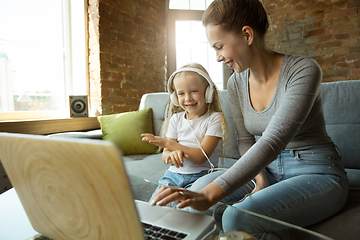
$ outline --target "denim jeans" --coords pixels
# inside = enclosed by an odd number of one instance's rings
[[[204,170],[198,173],[190,174],[185,174],[175,173],[168,170],[166,170],[164,175],[163,177],[159,179],[158,183],[159,185],[153,194],[149,202],[151,202],[153,197],[157,191],[162,186],[176,186],[181,187],[187,189],[189,189],[196,180],[205,175],[208,173],[208,170]],[[173,202],[169,204],[170,207],[175,208],[177,204],[176,202]]]
[[[280,239],[275,232],[287,228],[279,224],[270,224],[266,223],[259,218],[249,214],[245,214],[235,208],[244,209],[299,226],[304,227],[320,221],[334,214],[340,210],[346,202],[348,191],[348,180],[340,157],[334,145],[332,144],[325,144],[301,150],[283,150],[279,157],[264,169],[271,185],[246,198],[243,202],[232,204],[236,208],[228,207],[224,212],[222,218],[222,224],[224,232],[233,231],[244,231],[260,239]],[[207,180],[206,182],[201,178],[193,184],[192,190],[198,190],[205,186],[214,180],[222,172],[218,172],[205,176]],[[224,200],[227,202],[242,198],[244,190],[240,189]]]

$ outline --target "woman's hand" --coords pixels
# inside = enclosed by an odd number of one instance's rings
[[[180,168],[178,167],[183,167],[184,159],[182,158],[188,158],[189,156],[182,151],[180,150],[177,150],[173,151],[169,151],[169,152],[164,159],[164,163],[167,164],[171,163],[174,164],[175,167]]]
[[[191,207],[192,208],[200,211],[204,211],[208,209],[213,205],[222,199],[226,196],[222,189],[214,182],[205,187],[205,188],[199,191],[194,192],[183,188],[177,187],[161,187],[154,196],[153,201],[149,204],[153,205],[164,206],[171,202],[175,201],[178,203],[177,208]]]
[[[199,192],[195,192],[185,189],[178,187],[161,187],[157,192],[153,200],[150,204],[153,205],[162,206],[166,205],[171,202],[175,201],[178,203],[177,208],[191,207],[195,209],[200,211],[204,211],[211,207],[212,205],[206,197],[205,195]]]

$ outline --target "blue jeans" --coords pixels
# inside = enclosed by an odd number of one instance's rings
[[[166,170],[164,175],[163,177],[159,179],[158,184],[159,184],[157,188],[153,194],[149,202],[151,202],[153,197],[157,191],[157,190],[163,186],[176,186],[181,187],[187,189],[189,189],[196,180],[205,175],[208,173],[208,170],[204,170],[198,173],[190,174],[185,174],[175,173],[168,170]],[[169,204],[169,206],[175,208],[177,204],[176,202],[173,202]]]
[[[243,209],[299,226],[304,227],[320,221],[329,217],[337,212],[342,208],[346,201],[348,192],[348,180],[340,157],[333,144],[325,144],[302,150],[286,150],[281,153],[278,158],[265,168],[266,173],[270,184],[267,188],[263,189],[248,197],[243,202],[232,204],[236,208],[229,207],[223,212],[222,222],[224,232],[234,231],[244,231],[260,239],[280,239],[275,232],[282,230],[287,227],[280,224],[270,224],[255,216],[241,212],[235,208]],[[222,172],[215,172],[212,176],[208,175],[206,183],[201,178],[193,184],[192,190],[198,190],[204,187],[215,179]],[[242,198],[244,190],[240,189],[224,200],[227,202]]]

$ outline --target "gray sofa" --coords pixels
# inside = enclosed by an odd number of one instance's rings
[[[317,224],[308,227],[308,229],[315,231],[335,239],[360,239],[360,131],[360,81],[351,80],[353,81],[346,81],[326,83],[322,83],[322,91],[324,102],[324,111],[327,130],[329,134],[342,153],[342,158],[348,175],[350,186],[349,198],[345,207],[335,215]],[[160,178],[168,167],[161,160],[161,153],[157,154],[149,154],[127,155],[124,158],[126,168],[129,174],[155,182]],[[219,161],[221,167],[230,167],[240,156],[237,147],[235,129],[228,97],[227,90],[222,90],[220,94],[224,114],[228,125],[229,140],[229,146],[223,159]],[[143,109],[151,107],[153,111],[153,129],[155,134],[159,135],[165,116],[168,97],[168,93],[152,93],[143,95],[141,101],[139,109]],[[130,178],[133,185],[135,198],[149,199],[156,186],[139,181],[135,178]],[[102,135],[101,129],[84,132],[73,132],[54,134],[50,137],[69,137],[101,139]],[[299,232],[285,231],[283,233],[284,239],[309,239],[308,236],[302,236]],[[0,175],[2,170],[0,165]]]

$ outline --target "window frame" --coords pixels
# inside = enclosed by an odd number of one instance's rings
[[[193,20],[197,21],[201,21],[204,10],[195,10],[173,9],[169,9],[169,0],[167,0],[166,6],[168,11],[167,24],[167,60],[168,58],[167,67],[167,78],[169,78],[172,73],[177,70],[176,67],[176,48],[175,27],[175,22],[180,20],[189,21]],[[223,69],[223,89],[227,89],[227,82],[229,78],[233,72],[227,65],[223,63],[222,65]]]
[[[168,63],[168,78],[175,70],[176,72],[176,49],[175,28],[175,22],[179,20],[196,20],[201,21],[202,15],[204,11],[200,10],[184,10],[172,9],[168,9]]]

